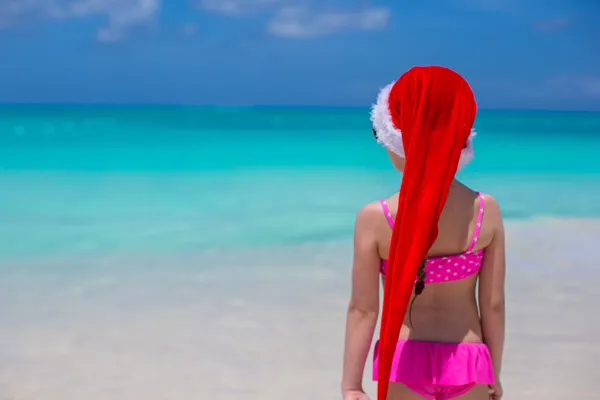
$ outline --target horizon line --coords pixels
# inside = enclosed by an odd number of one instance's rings
[[[226,105],[222,104],[184,103],[150,103],[102,102],[6,102],[0,101],[0,107],[8,107],[12,106],[23,107],[42,107],[46,106],[61,107],[146,107],[197,108],[232,109],[323,109],[356,110],[369,109],[371,105],[346,105],[324,104],[239,104],[230,104]],[[494,107],[479,108],[479,111],[520,112],[554,112],[577,113],[599,113],[600,109],[588,108],[590,109],[564,109],[539,107],[535,108],[516,108]]]

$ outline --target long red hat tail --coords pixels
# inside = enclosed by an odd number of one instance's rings
[[[389,91],[388,107],[393,127],[401,134],[405,163],[397,213],[390,246],[389,264],[386,278],[380,336],[378,400],[387,400],[391,365],[401,327],[414,287],[419,265],[426,257],[438,234],[438,222],[447,198],[451,183],[457,171],[463,150],[467,148],[477,108],[472,90],[464,79],[454,71],[441,67],[415,67],[402,75]]]

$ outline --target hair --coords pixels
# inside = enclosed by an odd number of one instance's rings
[[[419,266],[417,273],[417,281],[414,288],[414,297],[413,297],[408,310],[409,316],[409,322],[413,330],[416,330],[412,321],[412,309],[415,301],[418,296],[421,295],[424,290],[425,286],[425,282],[426,274],[425,269],[427,261],[426,257]]]
[[[378,400],[385,400],[387,395],[391,365],[402,323],[400,316],[405,316],[413,289],[416,297],[423,292],[425,285],[425,271],[426,257],[438,234],[438,222],[447,198],[450,186],[458,169],[462,151],[469,140],[477,109],[473,93],[467,82],[458,73],[443,67],[432,66],[428,67],[414,67],[401,76],[391,87],[384,112],[390,112],[385,117],[391,120],[391,125],[387,122],[379,124],[387,129],[383,132],[376,126],[379,141],[395,135],[395,146],[404,152],[405,161],[403,181],[400,189],[397,213],[391,240],[389,262],[385,284],[382,318],[380,330],[380,342]],[[397,135],[401,135],[401,144],[397,143]]]

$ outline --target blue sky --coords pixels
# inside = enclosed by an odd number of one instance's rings
[[[325,105],[364,106],[373,101],[379,88],[396,78],[413,65],[444,65],[455,69],[470,81],[482,108],[567,109],[600,110],[600,2],[596,0],[420,0],[416,1],[310,0],[1,0],[0,8],[0,102],[51,102],[168,103],[242,105]]]

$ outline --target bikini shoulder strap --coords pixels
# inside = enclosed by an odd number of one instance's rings
[[[474,248],[477,242],[481,227],[484,211],[485,202],[484,197],[482,193],[478,193],[479,201],[479,208],[476,225],[474,230],[473,237],[473,238],[467,252],[471,252]]]
[[[393,229],[394,226],[394,219],[392,216],[386,201],[385,199],[381,199],[380,202],[383,212],[387,219],[389,224]]]

